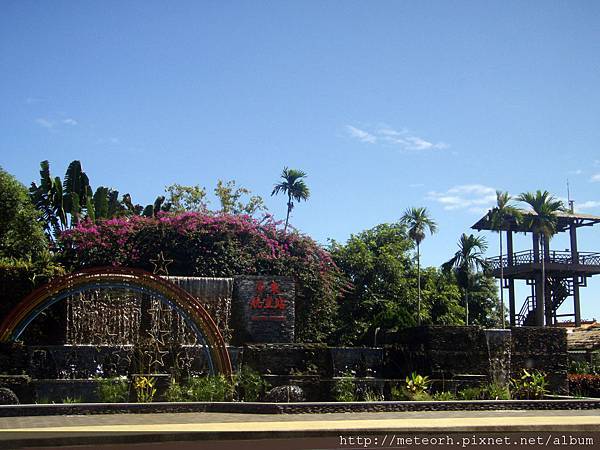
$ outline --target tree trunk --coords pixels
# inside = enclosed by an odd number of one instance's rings
[[[417,245],[417,255],[418,277],[418,308],[417,313],[418,325],[421,325],[421,288],[420,267],[420,246],[418,242]]]
[[[291,200],[291,196],[292,195],[288,194],[288,198],[287,211],[286,219],[284,229],[284,234],[285,232],[286,234],[288,225],[290,213],[291,213],[291,207],[292,203]]]
[[[502,232],[500,229],[499,233],[500,239],[500,310],[502,326],[503,330],[505,327],[504,302],[503,293],[503,281],[504,277],[503,262],[503,251]]]
[[[465,289],[465,301],[466,319],[466,326],[470,325],[469,324],[469,310],[468,293],[468,289],[469,288]]]

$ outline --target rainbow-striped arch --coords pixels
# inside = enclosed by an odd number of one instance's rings
[[[213,320],[199,301],[190,294],[172,283],[160,277],[138,269],[109,267],[87,269],[58,278],[35,290],[21,301],[8,315],[0,326],[0,343],[17,340],[29,324],[46,309],[58,302],[74,294],[100,288],[114,289],[119,288],[152,295],[176,310],[195,333],[199,343],[204,345],[211,374],[221,373],[227,376],[231,375],[232,368],[225,342]]]

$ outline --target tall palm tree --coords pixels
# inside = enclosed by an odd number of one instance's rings
[[[421,288],[420,265],[420,245],[426,236],[426,232],[428,229],[430,234],[434,234],[437,230],[437,223],[430,217],[426,208],[422,207],[411,207],[405,211],[400,222],[408,227],[408,233],[410,238],[416,243],[417,249],[418,287],[418,303],[417,316],[418,324],[421,325]]]
[[[473,273],[485,268],[486,264],[483,256],[487,248],[487,242],[483,236],[466,235],[463,232],[458,243],[459,249],[451,259],[442,265],[443,270],[448,271],[453,270],[456,274],[459,285],[463,288],[465,295],[466,325],[469,325],[469,310],[468,297],[471,277]]]
[[[521,193],[518,197],[518,200],[528,204],[535,214],[528,214],[524,216],[523,223],[527,228],[532,230],[538,237],[538,241],[534,244],[542,249],[542,272],[541,295],[544,306],[546,306],[546,283],[545,260],[549,250],[546,244],[558,230],[556,229],[558,220],[556,213],[565,210],[563,202],[557,199],[547,191],[538,190],[534,193],[530,192]]]
[[[282,170],[281,178],[285,180],[275,185],[271,195],[276,195],[281,192],[288,195],[287,212],[284,232],[287,230],[290,214],[294,206],[293,200],[297,201],[306,200],[309,198],[310,192],[308,187],[303,179],[308,175],[303,170],[290,169],[286,167]]]
[[[513,218],[518,222],[521,220],[522,216],[521,212],[515,207],[511,203],[512,198],[508,192],[504,192],[496,190],[497,204],[488,214],[492,230],[498,231],[499,237],[500,259],[500,311],[502,324],[502,328],[505,328],[504,300],[503,295],[503,282],[504,278],[503,255],[503,248],[502,229],[506,219]]]

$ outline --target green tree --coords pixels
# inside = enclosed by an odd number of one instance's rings
[[[461,305],[461,292],[453,273],[448,273],[433,267],[428,267],[422,271],[423,300],[429,315],[427,322],[436,325],[460,325],[464,324],[465,310]]]
[[[357,344],[378,327],[389,329],[415,325],[414,306],[411,302],[410,292],[412,279],[410,273],[412,268],[410,254],[412,243],[407,235],[405,226],[398,223],[379,225],[373,228],[351,236],[344,245],[332,240],[329,250],[334,261],[350,281],[350,285],[340,304],[339,321],[336,339],[343,344]]]
[[[0,167],[0,257],[30,260],[34,260],[46,256],[48,249],[47,241],[41,224],[38,220],[39,215],[29,197],[27,189],[11,175]]]
[[[498,309],[498,298],[496,282],[494,277],[484,272],[474,273],[471,279],[469,294],[469,302],[470,306],[469,313],[470,321],[472,325],[479,325],[486,328],[498,328],[501,324],[501,315]]]
[[[51,178],[49,162],[46,160],[40,163],[40,184],[38,185],[34,182],[32,182],[29,192],[32,201],[37,210],[41,213],[40,217],[40,221],[43,225],[48,237],[52,239],[55,236],[62,230],[68,227],[68,220],[64,205],[63,187],[60,177]]]
[[[158,196],[155,200],[153,204],[148,204],[143,210],[142,215],[146,217],[156,217],[159,212],[170,212],[172,204],[170,202],[166,202],[165,196]]]
[[[220,202],[221,208],[219,212],[229,214],[245,214],[252,215],[259,211],[264,211],[267,209],[262,198],[256,195],[252,195],[250,190],[242,186],[236,186],[236,182],[232,180],[225,182],[218,180],[217,185],[214,192]],[[243,196],[249,196],[248,200],[243,200]]]
[[[93,195],[88,176],[82,169],[81,162],[77,160],[73,160],[69,165],[65,174],[63,185],[65,211],[70,215],[71,226],[77,225],[82,217],[84,210],[89,218],[93,221],[95,217],[93,205]]]
[[[497,231],[499,235],[500,263],[500,309],[502,328],[505,328],[504,299],[503,293],[504,275],[503,252],[503,247],[502,230],[507,220],[511,218],[518,221],[522,220],[522,215],[520,211],[510,203],[512,199],[508,192],[504,192],[497,190],[496,195],[497,201],[496,205],[488,214],[492,230]]]
[[[281,177],[285,180],[275,185],[271,195],[276,195],[280,193],[287,194],[288,198],[286,219],[284,228],[284,232],[286,232],[288,226],[290,213],[294,207],[293,199],[298,202],[302,200],[306,201],[310,195],[309,189],[304,180],[308,174],[301,170],[291,169],[285,167],[282,172]]]
[[[471,277],[481,269],[484,269],[486,265],[483,255],[487,248],[487,243],[484,237],[476,236],[472,234],[468,236],[463,233],[458,243],[459,249],[451,259],[442,265],[444,271],[454,271],[459,285],[463,290],[465,297],[465,323],[469,326],[469,290],[471,286]]]
[[[541,292],[543,301],[546,306],[546,319],[548,326],[551,323],[552,311],[546,299],[546,284],[545,261],[549,254],[549,240],[557,233],[557,213],[565,210],[563,202],[557,199],[547,191],[538,190],[534,193],[530,192],[522,193],[518,196],[518,200],[528,204],[535,214],[526,214],[523,218],[523,223],[527,229],[531,229],[537,237],[538,241],[535,245],[542,249],[542,273]],[[543,321],[543,317],[538,317],[536,312],[536,320],[538,323]]]
[[[421,325],[421,285],[420,262],[420,245],[426,236],[427,229],[431,235],[437,231],[437,225],[429,215],[427,209],[423,207],[413,207],[408,209],[407,209],[401,219],[401,223],[407,226],[409,237],[415,242],[417,249],[417,279],[418,291],[417,314],[417,323]]]
[[[177,213],[186,211],[203,212],[207,211],[206,189],[198,185],[190,186],[182,185],[175,183],[166,187],[165,191],[168,195],[167,202],[171,204],[171,211]]]

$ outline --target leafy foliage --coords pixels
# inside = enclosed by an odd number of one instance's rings
[[[237,375],[236,380],[236,385],[240,399],[249,402],[256,402],[262,397],[269,388],[269,384],[263,378],[259,372],[247,366],[243,366],[241,370]]]
[[[483,390],[479,387],[469,387],[462,389],[458,392],[457,396],[459,400],[480,400],[484,399],[484,394]]]
[[[272,219],[260,221],[246,215],[216,215],[190,212],[181,214],[162,214],[157,217],[143,217],[135,216],[112,219],[95,223],[84,221],[74,228],[61,233],[58,244],[60,260],[71,269],[95,266],[115,265],[141,268],[152,272],[152,260],[162,251],[166,258],[174,260],[169,269],[170,275],[193,276],[231,276],[239,274],[258,275],[278,275],[295,277],[298,283],[296,305],[296,320],[297,340],[307,342],[325,340],[335,327],[334,322],[337,306],[336,298],[341,280],[341,274],[328,253],[309,238],[298,233],[283,233]]]
[[[96,379],[97,385],[96,392],[101,402],[110,403],[126,402],[128,398],[129,388],[129,383],[125,378],[121,377],[106,378],[98,377]]]
[[[267,209],[261,196],[252,195],[250,190],[242,186],[238,187],[233,179],[226,182],[218,180],[217,185],[214,192],[220,202],[220,213],[233,214],[243,214],[254,215],[255,213],[268,210]],[[250,196],[248,200],[243,200],[243,196]]]
[[[399,223],[380,225],[352,236],[344,245],[332,240],[330,251],[335,263],[344,273],[349,282],[345,288],[340,306],[338,324],[334,338],[335,343],[350,344],[372,343],[371,339],[367,341],[377,328],[384,330],[392,330],[416,325],[417,273],[411,253],[413,244],[407,233],[405,226]],[[464,310],[460,304],[461,294],[454,274],[441,271],[435,268],[427,268],[421,272],[422,300],[421,316],[425,324],[463,324]]]
[[[143,376],[139,376],[134,379],[134,387],[137,401],[141,403],[147,403],[152,402],[157,391],[155,387],[156,383],[156,378]]]
[[[345,373],[340,377],[335,380],[333,388],[333,394],[335,401],[342,402],[351,402],[356,401],[356,386],[355,379],[352,373]]]
[[[290,169],[285,167],[282,172],[281,177],[284,181],[275,184],[274,188],[271,195],[276,195],[280,193],[287,194],[288,198],[286,219],[284,228],[284,232],[287,231],[290,213],[294,207],[294,201],[299,202],[303,200],[306,201],[310,195],[310,191],[304,180],[307,175],[303,170]]]
[[[436,401],[449,401],[456,400],[456,396],[453,392],[447,391],[440,391],[442,392],[437,392],[433,394],[432,399]]]
[[[165,191],[168,195],[168,203],[171,204],[171,211],[178,213],[187,211],[198,212],[204,212],[207,210],[206,189],[199,186],[200,185],[190,186],[181,185],[176,183],[166,187]]]
[[[508,386],[503,385],[498,383],[489,383],[483,388],[484,394],[486,399],[495,400],[508,400],[512,397]]]
[[[408,391],[412,393],[423,392],[427,391],[429,389],[431,382],[428,376],[424,376],[420,375],[413,371],[409,376],[406,377],[406,384],[405,386]]]
[[[472,234],[467,236],[464,232],[460,238],[458,244],[459,249],[452,258],[442,265],[442,269],[447,272],[453,271],[455,275],[459,285],[463,290],[465,299],[466,325],[470,325],[469,318],[469,297],[473,275],[477,273],[480,269],[486,269],[484,254],[487,249],[487,243],[484,237],[475,236]]]
[[[569,391],[572,395],[576,395],[590,397],[600,397],[600,375],[596,374],[568,374]]]
[[[189,401],[204,401],[217,402],[230,401],[233,399],[234,387],[231,381],[226,377],[222,375],[217,375],[213,376],[193,377],[188,380],[188,382],[184,389],[184,398]]]
[[[511,391],[514,397],[518,399],[542,399],[547,392],[547,387],[548,383],[543,372],[536,370],[532,370],[522,369],[521,375],[510,380]]]
[[[600,366],[598,365],[592,364],[586,361],[574,361],[576,360],[570,362],[569,369],[569,374],[583,374],[600,375]]]
[[[422,320],[421,305],[421,278],[420,255],[420,245],[426,235],[427,229],[433,235],[437,230],[437,225],[429,215],[427,209],[423,207],[417,208],[408,208],[401,219],[401,223],[408,226],[408,235],[415,243],[417,247],[417,284],[418,294],[417,317],[417,321],[420,326]]]
[[[64,268],[48,259],[39,259],[34,261],[0,258],[0,303],[0,317],[4,317],[15,305],[35,288],[44,284],[54,277],[65,274]],[[61,319],[60,309],[52,307],[43,312],[41,316],[27,327],[23,339],[27,344],[59,343],[63,337],[61,328],[57,326]]]
[[[43,230],[38,221],[39,215],[29,198],[27,190],[16,178],[0,168],[0,258],[35,259],[47,256],[48,247]]]
[[[535,214],[528,214],[522,217],[523,224],[528,228],[546,237],[552,237],[556,232],[556,228],[558,220],[556,214],[557,212],[564,211],[564,205],[562,201],[557,199],[547,191],[541,191],[539,190],[534,193],[530,192],[523,193],[518,196],[518,200],[528,204]]]

